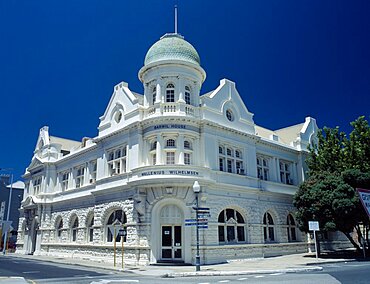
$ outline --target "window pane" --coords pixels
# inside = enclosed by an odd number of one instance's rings
[[[235,227],[233,226],[227,226],[227,241],[229,242],[233,242],[237,241],[235,239]]]
[[[237,223],[244,223],[244,220],[240,213],[236,211]]]
[[[238,241],[240,242],[244,242],[245,240],[245,235],[244,226],[238,226],[237,229],[237,233]]]
[[[230,218],[234,218],[234,210],[232,209],[226,209],[226,220],[229,220]]]
[[[224,242],[225,240],[224,230],[224,226],[219,226],[218,229],[219,238],[219,242]]]
[[[223,210],[219,215],[218,220],[219,223],[225,223],[224,212]]]
[[[269,238],[272,242],[273,241],[275,240],[274,235],[274,228],[272,227],[270,227],[268,228],[269,232]]]

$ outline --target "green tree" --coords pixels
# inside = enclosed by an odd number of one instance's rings
[[[343,132],[340,132],[338,127],[334,128],[326,128],[320,130],[317,136],[317,143],[309,147],[309,154],[306,161],[308,166],[308,178],[300,187],[294,197],[294,204],[297,208],[297,220],[301,230],[308,232],[308,221],[313,220],[319,221],[322,231],[339,231],[343,232],[356,249],[360,249],[359,245],[352,239],[351,233],[355,228],[360,238],[362,236],[359,224],[361,223],[366,226],[366,236],[367,242],[369,245],[368,233],[369,220],[359,200],[356,188],[370,188],[370,127],[364,116],[361,116],[351,124],[353,129],[348,138]]]

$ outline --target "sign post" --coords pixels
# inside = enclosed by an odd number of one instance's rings
[[[126,230],[123,228],[122,227],[119,231],[119,235],[121,238],[121,250],[122,256],[121,260],[122,264],[120,265],[122,265],[122,269],[124,269],[124,238],[127,234]]]
[[[359,195],[359,198],[369,218],[370,218],[370,190],[368,189],[364,189],[358,188],[356,189]],[[362,245],[364,258],[366,258],[365,240],[365,236],[363,234],[362,239]],[[365,224],[363,224],[364,226],[364,234],[365,232]]]
[[[315,251],[316,256],[316,260],[318,260],[318,255],[317,244],[316,235],[316,231],[319,231],[319,222],[317,221],[310,221],[308,222],[309,224],[309,230],[314,232]]]

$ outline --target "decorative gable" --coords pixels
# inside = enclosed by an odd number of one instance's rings
[[[255,133],[254,127],[253,114],[249,112],[235,87],[235,83],[226,79],[222,79],[219,86],[216,90],[203,96],[202,97],[202,106],[204,106],[203,117],[204,119],[212,121],[224,126],[253,134]]]
[[[128,83],[122,82],[115,86],[113,94],[104,113],[100,118],[99,131],[99,136],[108,134],[120,128],[122,128],[129,124],[138,113],[139,107],[139,100],[137,96],[128,88]]]

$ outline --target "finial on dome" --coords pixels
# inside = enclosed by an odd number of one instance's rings
[[[177,34],[177,6],[176,4],[174,8],[175,10],[175,29],[174,33]]]

